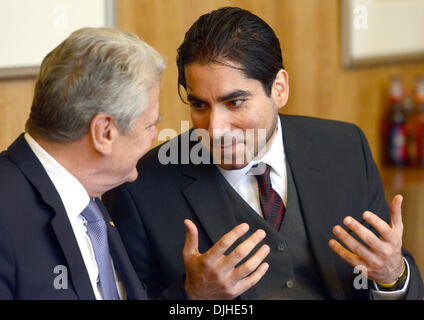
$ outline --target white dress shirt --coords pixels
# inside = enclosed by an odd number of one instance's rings
[[[268,164],[271,168],[270,175],[271,183],[273,188],[280,196],[286,207],[287,201],[287,176],[285,156],[283,140],[280,121],[278,120],[278,126],[276,135],[268,151],[263,156],[261,159],[253,159],[248,165],[243,168],[234,170],[225,170],[218,166],[219,170],[229,183],[238,193],[252,208],[256,212],[263,217],[262,211],[259,198],[259,192],[257,180],[254,175],[256,171],[251,168],[261,162]]]
[[[276,135],[269,150],[263,155],[261,159],[253,159],[248,165],[241,169],[233,170],[225,170],[218,166],[219,171],[240,196],[249,204],[256,213],[263,217],[262,210],[260,205],[258,184],[257,180],[254,176],[254,171],[252,167],[262,162],[271,166],[270,176],[272,187],[280,196],[287,208],[287,174],[286,161],[281,124],[278,118],[278,126]],[[407,279],[404,286],[401,290],[393,291],[380,291],[374,281],[371,289],[374,299],[390,300],[401,299],[405,296],[410,279],[408,260],[404,259],[408,272]]]
[[[72,227],[76,239],[87,270],[94,293],[97,300],[103,300],[99,279],[99,273],[93,249],[85,224],[85,219],[79,214],[89,205],[90,198],[83,185],[38,144],[28,133],[25,133],[24,138],[46,171],[49,177],[56,189],[61,199]],[[125,291],[117,276],[115,270],[115,279],[120,297],[125,299]]]

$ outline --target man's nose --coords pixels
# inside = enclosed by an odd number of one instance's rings
[[[209,117],[209,124],[208,129],[210,136],[214,139],[218,138],[224,135],[226,132],[230,131],[230,127],[229,116],[228,112],[223,108],[217,107],[212,107],[211,110]]]
[[[152,142],[158,137],[158,129],[157,125],[153,125],[155,126],[151,127],[151,134],[150,134]]]

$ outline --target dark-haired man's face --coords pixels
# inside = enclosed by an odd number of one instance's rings
[[[274,82],[270,97],[267,96],[261,83],[257,80],[246,78],[243,72],[234,68],[238,65],[224,60],[224,63],[212,63],[204,64],[197,62],[186,65],[185,70],[187,89],[187,98],[191,107],[191,115],[194,128],[206,130],[210,137],[206,140],[202,134],[202,141],[205,146],[212,154],[215,161],[223,168],[228,170],[241,168],[247,165],[255,156],[262,155],[270,146],[276,133],[278,117],[278,110],[286,104],[288,97],[288,75],[284,70],[280,70]]]

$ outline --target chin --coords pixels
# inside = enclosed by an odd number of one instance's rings
[[[240,169],[246,166],[253,157],[250,153],[247,153],[244,146],[239,147],[231,149],[224,150],[227,152],[222,152],[222,150],[217,150],[219,151],[213,153],[214,160],[217,165],[226,170],[233,170]]]
[[[129,178],[128,181],[129,182],[134,182],[138,177],[138,173],[136,170],[136,173]]]
[[[247,164],[247,163],[240,164],[234,163],[227,164],[223,163],[218,164],[218,166],[225,170],[236,170],[244,168]]]
[[[129,182],[134,182],[138,177],[138,172],[136,168],[134,168],[134,170],[129,174],[127,176],[122,183]]]
[[[250,163],[249,162],[254,158],[244,153],[235,153],[226,157],[222,157],[218,160],[216,162],[217,165],[222,168],[226,170],[234,170],[241,169],[248,165]]]

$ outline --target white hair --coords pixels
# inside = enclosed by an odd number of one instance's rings
[[[31,134],[56,142],[68,142],[78,140],[88,131],[91,121],[96,114],[101,113],[107,114],[113,118],[124,133],[130,130],[149,103],[149,91],[160,79],[166,64],[164,58],[154,49],[134,34],[121,32],[115,29],[105,28],[83,28],[74,32],[57,47],[44,58],[36,83],[30,116],[26,125],[26,130]]]

